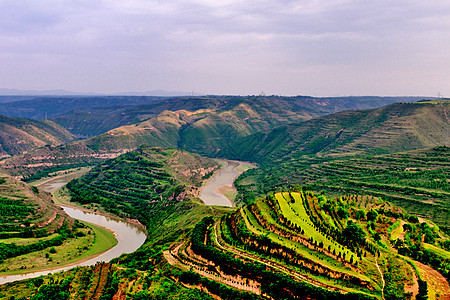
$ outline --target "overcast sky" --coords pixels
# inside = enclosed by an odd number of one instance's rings
[[[166,90],[213,94],[258,94],[263,90],[266,94],[323,96],[352,95],[410,95],[435,96],[439,93],[450,98],[450,0],[348,0],[301,0],[297,1],[281,0],[242,1],[228,0],[74,0],[34,1],[0,0],[0,88],[29,89],[39,90],[62,89],[80,92],[112,93],[161,89]]]

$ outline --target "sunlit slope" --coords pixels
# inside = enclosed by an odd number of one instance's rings
[[[430,287],[428,295],[432,297],[438,294],[444,295],[450,291],[447,279],[450,266],[448,258],[442,259],[449,254],[445,249],[450,242],[432,223],[422,222],[389,203],[371,196],[348,195],[334,199],[328,199],[324,196],[301,190],[297,191],[272,193],[256,202],[218,220],[206,217],[194,228],[190,241],[180,241],[173,244],[164,254],[169,263],[184,270],[180,281],[192,284],[213,280],[242,291],[254,293],[257,298],[294,299],[400,299],[411,297],[416,300],[427,295],[426,286]],[[427,280],[427,271],[423,268],[417,268],[413,260],[430,265],[442,273],[436,279],[445,284],[435,288],[433,279]],[[425,252],[419,247],[423,235],[427,244]],[[251,296],[240,296],[252,300]]]
[[[279,96],[218,96],[174,97],[130,96],[100,96],[74,97],[37,97],[29,100],[5,103],[0,103],[0,114],[37,119],[50,118],[77,136],[86,138],[98,135],[121,126],[133,124],[153,117],[166,110],[175,111],[181,110],[194,111],[202,109],[208,109],[216,111],[229,110],[233,107],[243,104],[259,106],[277,114],[281,111],[293,112],[308,119],[312,117],[350,109],[366,109],[378,107],[401,101],[416,101],[420,99],[416,97],[353,97],[319,98],[304,96],[287,97]]]
[[[75,142],[57,147],[44,147],[27,154],[16,156],[1,162],[1,167],[5,169],[8,173],[14,176],[21,176],[26,177],[30,175],[46,169],[96,163],[116,157],[121,154],[137,149],[141,145],[168,147],[176,147],[179,138],[178,133],[181,127],[186,124],[185,118],[186,114],[182,112],[175,113],[167,111],[162,113],[156,117],[138,124],[125,126],[110,131],[101,135],[85,140]]]
[[[152,232],[151,239],[155,239],[170,235],[171,230],[175,230],[175,225],[178,221],[167,221],[171,224],[160,223],[171,218],[167,217],[174,214],[176,218],[184,218],[181,211],[178,216],[177,210],[186,212],[190,208],[200,206],[188,201],[198,197],[200,186],[220,167],[214,160],[206,158],[180,150],[146,147],[141,147],[135,151],[124,154],[116,158],[103,163],[97,166],[81,178],[71,181],[67,186],[72,196],[72,201],[78,202],[90,208],[99,208],[125,218],[137,219]],[[188,219],[179,222],[190,222]]]
[[[341,159],[328,159],[315,157],[299,159],[287,159],[272,165],[268,164],[261,168],[248,171],[235,182],[240,193],[237,200],[243,202],[252,201],[251,195],[262,195],[277,186],[307,186],[317,191],[325,191],[329,194],[337,196],[347,193],[366,193],[377,196],[394,203],[412,213],[432,220],[444,229],[448,230],[450,221],[450,181],[450,147],[441,146],[432,148],[391,154]]]
[[[409,150],[419,149],[448,144],[450,123],[448,115],[450,115],[450,100],[442,100],[440,101],[427,101],[415,103],[399,103],[377,109],[358,111],[347,111],[315,119],[301,123],[285,125],[263,133],[258,133],[236,141],[232,146],[235,157],[242,159],[249,159],[263,163],[267,161],[278,161],[286,157],[297,158],[303,155],[339,156],[346,155],[390,153]],[[225,151],[222,155],[228,155]]]
[[[74,140],[73,136],[59,125],[49,120],[41,120],[41,121],[22,118],[8,117],[0,115],[0,158],[7,157],[28,152],[45,145],[60,145]]]

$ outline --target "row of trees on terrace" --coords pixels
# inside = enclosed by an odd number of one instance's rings
[[[234,258],[229,254],[225,253],[210,245],[204,243],[209,227],[214,221],[212,217],[205,217],[193,229],[191,238],[192,246],[192,250],[198,255],[200,255],[206,259],[219,265],[222,271],[228,274],[233,275],[239,274],[244,277],[254,279],[261,283],[261,290],[262,294],[266,294],[275,299],[298,299],[308,297],[319,300],[349,299],[356,300],[364,300],[375,299],[371,296],[359,293],[350,293],[344,294],[314,286],[304,282],[299,282],[287,275],[278,273],[268,270],[266,266],[258,262],[244,263],[241,260]]]

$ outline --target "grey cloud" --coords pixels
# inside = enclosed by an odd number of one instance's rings
[[[0,62],[4,67],[0,72],[0,82],[9,88],[46,89],[64,88],[92,92],[114,92],[130,90],[145,90],[165,88],[171,90],[194,89],[199,92],[220,93],[256,92],[266,86],[269,93],[302,93],[306,90],[321,93],[316,77],[343,82],[332,86],[348,93],[361,87],[350,83],[356,74],[373,72],[373,76],[380,79],[370,92],[396,94],[391,80],[407,73],[416,72],[425,65],[430,67],[450,64],[448,39],[450,31],[450,4],[446,1],[375,1],[337,0],[267,1],[207,0],[185,1],[130,0],[126,1],[111,0],[99,1],[80,0],[76,1],[0,1]],[[443,70],[437,68],[435,74],[427,73],[437,79],[433,85],[424,80],[424,85],[411,84],[411,95],[436,89],[445,82],[442,78]],[[382,81],[382,65],[394,68]],[[330,93],[329,84],[323,83],[322,93]],[[405,91],[407,83],[403,82],[397,90]],[[339,72],[339,77],[330,76],[326,73]],[[39,78],[29,75],[40,73]]]

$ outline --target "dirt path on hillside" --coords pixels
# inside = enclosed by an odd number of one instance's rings
[[[384,295],[385,283],[384,276],[379,265],[377,261],[378,257],[376,257],[375,260],[375,264],[381,276],[382,284],[382,299],[385,299]]]

